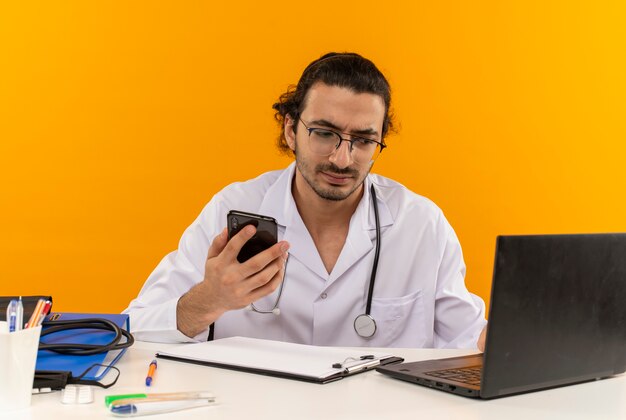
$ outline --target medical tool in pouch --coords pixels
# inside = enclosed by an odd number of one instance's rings
[[[44,323],[41,334],[37,364],[34,382],[34,388],[50,388],[54,390],[62,389],[68,384],[92,385],[107,388],[115,384],[120,374],[119,370],[112,365],[120,358],[124,351],[134,343],[133,335],[127,331],[128,315],[112,314],[101,314],[95,315],[67,313],[55,313],[49,315]],[[100,381],[110,369],[115,370],[117,374],[111,382],[105,384]],[[109,352],[118,353],[109,364],[102,363]]]

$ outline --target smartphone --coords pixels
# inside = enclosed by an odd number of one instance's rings
[[[271,217],[234,210],[230,210],[227,216],[228,236],[229,240],[247,225],[251,225],[255,226],[257,230],[254,236],[244,244],[237,257],[237,260],[242,263],[277,243],[277,224],[275,219]]]

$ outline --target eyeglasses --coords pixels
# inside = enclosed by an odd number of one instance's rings
[[[377,158],[386,146],[385,144],[376,140],[350,135],[351,139],[344,138],[338,132],[324,128],[312,127],[308,127],[302,119],[299,119],[309,133],[309,149],[314,153],[323,156],[329,156],[340,147],[342,142],[348,142],[353,161],[358,164],[373,163]]]

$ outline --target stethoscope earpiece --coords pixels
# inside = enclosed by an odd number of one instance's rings
[[[259,309],[255,307],[253,303],[251,303],[245,307],[246,310],[259,313],[262,314],[270,314],[270,313],[276,316],[279,316],[281,312],[279,307],[275,307],[271,310],[265,311],[259,310]]]

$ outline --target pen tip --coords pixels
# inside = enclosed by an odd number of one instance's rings
[[[149,377],[147,378],[146,379],[146,386],[149,386],[147,387],[151,386],[151,383],[152,379],[153,378]]]

